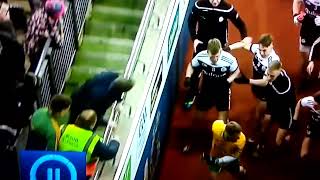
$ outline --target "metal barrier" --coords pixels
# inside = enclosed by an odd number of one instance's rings
[[[41,88],[40,86],[40,91],[37,98],[37,106],[40,107],[44,106],[48,104],[50,100],[52,95],[54,92],[52,92],[52,75],[49,74],[49,72],[53,72],[52,71],[48,69],[53,67],[51,65],[49,68],[48,63],[48,59],[47,59],[50,46],[51,42],[51,39],[47,39],[47,40],[42,51],[38,65],[36,69],[35,74],[40,80]]]

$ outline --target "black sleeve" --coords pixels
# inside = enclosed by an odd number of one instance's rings
[[[190,34],[192,40],[193,42],[196,38],[197,40],[197,35],[196,28],[199,17],[199,15],[198,8],[194,5],[192,9],[192,11],[189,16],[188,19],[188,26]]]
[[[95,147],[92,154],[92,157],[97,157],[101,159],[102,160],[108,160],[112,159],[116,156],[118,149],[119,148],[114,148],[101,142],[102,141],[98,141],[98,142]]]
[[[17,47],[16,45],[14,56],[15,56],[14,59],[16,62],[16,80],[20,81],[20,82],[24,81],[25,71],[25,65],[24,67],[25,61],[25,56],[23,46],[18,43],[17,42]]]
[[[244,22],[241,18],[238,13],[234,8],[234,6],[231,11],[230,13],[229,11],[228,17],[231,21],[236,27],[239,30],[241,37],[242,40],[244,38],[247,37],[247,30],[246,26]]]
[[[273,86],[272,84],[273,91],[274,91],[279,95],[277,96],[282,97],[279,99],[273,99],[278,103],[286,106],[289,105],[296,105],[296,99],[294,89],[291,81],[289,77],[286,73],[282,72],[277,78],[276,80],[272,82]]]
[[[275,85],[278,90],[281,94],[289,94],[289,90],[291,89],[291,82],[290,78],[286,75],[281,75],[283,74],[279,75],[279,81]]]

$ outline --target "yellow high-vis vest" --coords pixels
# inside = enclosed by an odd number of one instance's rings
[[[63,151],[82,152],[86,152],[86,162],[90,162],[91,160],[91,156],[93,152],[95,146],[101,138],[101,137],[93,133],[92,131],[81,128],[78,127],[73,124],[69,124],[71,125],[62,125],[61,128],[61,135],[59,143],[59,151]]]

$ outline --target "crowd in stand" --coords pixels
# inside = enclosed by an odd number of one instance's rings
[[[134,83],[131,79],[125,79],[118,73],[107,71],[96,75],[87,81],[72,93],[71,97],[61,94],[57,94],[53,96],[48,107],[37,107],[37,93],[40,87],[40,80],[35,73],[38,66],[40,58],[44,45],[49,37],[52,41],[51,47],[58,48],[62,45],[64,40],[63,21],[63,17],[66,11],[65,2],[62,0],[50,0],[34,1],[30,0],[31,14],[26,13],[22,7],[12,5],[7,2],[0,2],[0,59],[2,63],[3,70],[1,72],[1,97],[2,103],[0,123],[0,160],[1,166],[0,179],[19,179],[19,171],[17,155],[19,150],[38,150],[86,152],[87,170],[87,175],[91,177],[94,172],[97,159],[104,160],[114,159],[118,151],[120,143],[117,139],[113,139],[107,144],[103,143],[103,139],[95,133],[95,129],[100,125],[106,126],[108,122],[104,115],[106,111],[115,101],[120,102],[123,93],[128,91],[133,87]],[[18,142],[19,136],[25,136],[26,142]],[[27,130],[27,135],[23,132]]]

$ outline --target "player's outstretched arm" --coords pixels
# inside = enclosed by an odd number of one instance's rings
[[[268,82],[268,80],[266,76],[265,75],[263,79],[249,79],[249,83],[253,85],[264,87],[267,86]]]
[[[252,37],[245,37],[244,39],[238,42],[234,43],[230,45],[229,46],[230,50],[238,49],[243,48],[247,50],[250,50],[250,47],[252,43]]]
[[[295,120],[297,120],[298,119],[301,106],[301,98],[297,103],[295,108],[295,112],[293,118]]]

